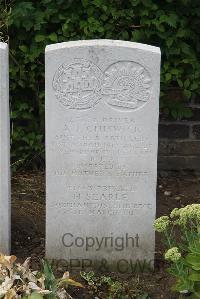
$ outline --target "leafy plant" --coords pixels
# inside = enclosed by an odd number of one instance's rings
[[[51,299],[62,298],[72,298],[66,291],[68,285],[79,287],[83,287],[81,284],[69,278],[69,272],[64,273],[63,277],[59,279],[56,279],[48,262],[46,261],[43,262],[43,272],[31,271],[29,267],[30,258],[26,259],[26,261],[22,264],[16,263],[16,256],[6,256],[0,253],[0,298],[9,299],[15,299],[19,298],[26,299],[38,299],[47,298]]]
[[[107,299],[149,299],[149,298],[148,294],[143,292],[136,286],[132,289],[129,289],[127,285],[120,282],[116,280],[114,280],[109,276],[105,276],[105,275],[98,277],[94,275],[96,274],[92,271],[88,272],[83,272],[83,270],[80,274],[87,282],[89,286],[90,292],[94,295],[100,296],[98,295],[100,294],[104,294],[103,296]]]
[[[190,117],[191,113],[183,101],[190,101],[192,95],[200,92],[199,86],[200,76],[200,63],[199,59],[200,51],[199,29],[200,23],[200,5],[199,0],[160,0],[109,0],[43,0],[39,1],[27,0],[8,0],[0,4],[1,16],[3,23],[1,39],[8,40],[9,35],[10,57],[10,87],[12,130],[12,160],[15,168],[22,166],[33,168],[43,166],[44,162],[44,51],[47,44],[72,40],[105,38],[110,39],[118,39],[144,43],[159,46],[162,52],[161,85],[161,97],[162,103],[161,112],[166,114],[176,119],[180,119],[184,117]],[[173,87],[181,91],[179,102],[175,107],[170,103],[174,101],[174,93],[170,91]]]
[[[162,111],[163,116],[165,116],[169,119],[173,119],[180,120],[183,118],[184,118],[188,119],[192,117],[192,110],[188,107],[187,107],[186,103],[174,100],[161,100],[160,107],[160,108]]]
[[[166,216],[162,216],[155,221],[154,226],[157,231],[163,234],[165,243],[168,249],[165,254],[165,259],[171,263],[170,269],[169,267],[168,272],[176,278],[176,283],[172,289],[181,293],[187,293],[192,294],[189,298],[196,299],[200,298],[200,204],[193,204],[179,209],[175,209],[171,212],[170,217]],[[177,240],[176,235],[177,231],[181,235],[180,240]]]

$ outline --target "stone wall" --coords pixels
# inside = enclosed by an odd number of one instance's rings
[[[199,172],[200,170],[200,96],[193,99],[190,106],[194,115],[188,120],[184,119],[180,121],[168,121],[160,120],[159,131],[159,143],[158,166],[159,170],[193,170]]]

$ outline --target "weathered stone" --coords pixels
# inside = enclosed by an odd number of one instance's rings
[[[9,76],[8,71],[8,48],[7,44],[0,42],[0,252],[4,253],[9,254],[10,250],[10,132],[9,125],[10,121],[9,116],[9,93],[8,80]]]
[[[161,170],[178,170],[176,171],[185,170],[193,170],[199,172],[200,170],[200,156],[159,156],[158,159],[158,169]]]
[[[179,138],[181,139],[185,139],[189,137],[189,125],[185,124],[164,124],[162,122],[159,126],[159,138],[177,139]]]
[[[196,124],[198,125],[193,125],[192,128],[192,132],[195,139],[200,139],[200,124]]]
[[[200,140],[190,140],[190,139],[182,141],[178,140],[172,140],[174,141],[168,140],[164,140],[160,139],[159,142],[159,150],[158,152],[160,156],[165,155],[174,155],[181,156],[196,155],[198,156],[200,152]]]
[[[130,42],[102,40],[71,42],[47,46],[46,51],[46,171],[47,201],[46,254],[48,258],[66,259],[78,268],[95,264],[105,267],[112,264],[116,266],[116,270],[125,272],[136,259],[149,263],[154,261],[154,231],[152,227],[155,215],[156,199],[157,154],[160,53],[159,48]]]
[[[190,121],[200,121],[200,108],[194,107],[190,110],[192,111],[192,116],[189,118],[185,118],[185,120]]]
[[[195,104],[200,106],[200,95],[196,95],[194,99],[194,102]]]

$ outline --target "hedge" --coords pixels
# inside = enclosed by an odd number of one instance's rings
[[[200,80],[200,40],[199,35],[200,29],[200,0],[83,0],[38,0],[26,1],[15,0],[7,3],[1,1],[0,37],[5,40],[9,39],[10,53],[10,86],[12,133],[12,161],[14,167],[28,161],[31,167],[42,165],[44,160],[44,49],[47,44],[80,39],[96,39],[101,38],[126,40],[150,44],[160,47],[162,52],[161,95],[161,111],[171,117],[175,118],[190,117],[191,113],[185,106],[194,94],[200,93],[199,84]]]

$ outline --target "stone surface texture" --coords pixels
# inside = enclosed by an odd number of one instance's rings
[[[162,113],[160,117],[159,134],[159,140],[158,163],[158,171],[164,171],[162,170],[173,171],[180,171],[189,172],[193,171],[194,173],[199,174],[200,170],[200,156],[199,152],[200,144],[200,100],[198,95],[193,96],[189,103],[187,104],[187,108],[191,109],[193,115],[189,118],[185,118],[176,120],[168,119],[164,119]]]
[[[90,262],[110,264],[126,267],[138,259],[143,261],[154,262],[154,231],[152,227],[156,210],[157,150],[158,140],[159,91],[160,79],[160,49],[152,46],[130,42],[106,40],[83,41],[69,42],[47,46],[46,51],[46,193],[47,220],[46,225],[46,254],[48,258],[65,259],[69,261],[75,260],[80,266],[86,259],[89,266]]]
[[[8,255],[10,251],[10,129],[9,106],[9,84],[8,61],[8,48],[7,44],[0,42],[0,251]]]

